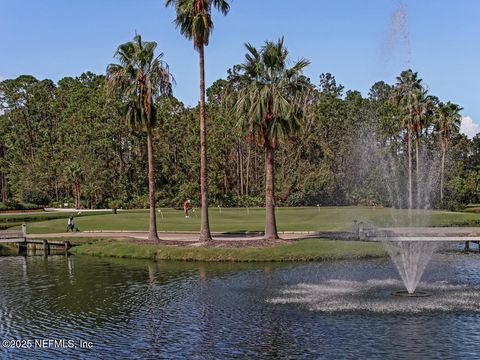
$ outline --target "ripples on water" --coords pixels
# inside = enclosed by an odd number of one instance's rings
[[[418,288],[432,292],[431,298],[404,299],[391,297],[389,292],[403,287],[392,263],[388,259],[297,264],[229,264],[161,263],[101,259],[86,257],[0,257],[0,339],[81,339],[93,342],[94,349],[0,350],[0,358],[76,359],[177,358],[411,358],[479,358],[480,352],[477,348],[480,319],[477,306],[480,302],[480,255],[436,255]]]

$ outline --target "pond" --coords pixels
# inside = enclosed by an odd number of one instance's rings
[[[428,298],[408,299],[393,297],[390,292],[403,288],[399,276],[389,259],[286,264],[215,264],[104,259],[89,257],[60,256],[0,257],[0,324],[0,358],[67,359],[182,358],[197,359],[212,358],[353,358],[409,359],[414,358],[480,358],[480,320],[480,256],[476,254],[443,253],[435,255],[418,287],[433,294]],[[8,345],[17,348],[5,348],[4,340],[22,340]]]

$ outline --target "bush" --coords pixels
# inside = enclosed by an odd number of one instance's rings
[[[265,201],[263,196],[237,196],[236,206],[243,207],[260,207],[265,205]]]
[[[121,207],[123,204],[122,200],[110,200],[108,203],[109,208],[111,208],[115,214],[117,213],[117,209]]]
[[[352,190],[348,191],[346,195],[349,205],[356,205],[369,206],[384,205],[380,194],[374,189],[370,187],[354,187]]]
[[[42,205],[27,203],[23,203],[18,201],[14,199],[9,199],[4,203],[0,203],[0,210],[21,210],[19,211],[28,210],[32,210],[43,209]]]
[[[22,204],[18,201],[14,199],[10,199],[6,201],[5,204],[7,210],[22,210],[24,209]]]
[[[291,194],[288,198],[285,205],[294,207],[299,206],[305,206],[306,204],[305,197],[304,199],[304,194],[299,192],[298,192]]]
[[[46,206],[47,205],[51,202],[51,199],[49,195],[45,192],[41,190],[33,188],[33,189],[25,189],[22,195],[22,200],[26,203],[27,203]]]
[[[446,206],[446,208],[450,211],[460,211],[464,210],[465,206],[463,205],[459,202],[455,200],[448,200]]]
[[[27,203],[20,203],[22,210],[37,210],[42,209],[45,207],[42,205]]]
[[[212,196],[209,200],[209,205],[215,207],[219,205],[222,207],[249,207],[264,206],[264,200],[263,196],[238,195],[232,192],[225,195],[221,194],[222,195]]]
[[[137,196],[130,200],[126,205],[127,208],[130,209],[139,209],[137,208],[144,209],[149,208],[149,202],[148,195],[144,195],[140,196]]]

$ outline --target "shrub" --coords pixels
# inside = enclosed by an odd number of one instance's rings
[[[450,211],[460,211],[464,209],[466,207],[459,202],[455,200],[448,200],[446,206],[446,208]]]
[[[22,210],[24,209],[22,204],[18,201],[14,199],[10,199],[5,202],[5,207],[6,205],[7,210]]]
[[[42,205],[27,203],[23,203],[18,201],[14,199],[9,199],[4,203],[0,203],[0,210],[31,210],[42,209],[43,207]]]
[[[47,205],[51,202],[51,199],[49,195],[45,192],[41,190],[34,188],[30,189],[23,190],[22,199],[25,203],[27,203],[46,206]]]
[[[115,214],[117,213],[117,209],[121,207],[123,204],[122,200],[118,200],[119,199],[115,200],[110,200],[108,203],[109,208],[111,208]]]
[[[129,209],[133,209],[137,208],[144,209],[149,208],[149,202],[148,195],[144,195],[140,196],[137,196],[130,200],[126,205],[127,208]]]

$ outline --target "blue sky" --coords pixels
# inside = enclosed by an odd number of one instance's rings
[[[445,101],[450,100],[463,106],[464,125],[470,134],[480,131],[480,104],[478,100],[477,82],[480,77],[479,55],[480,21],[480,0],[303,0],[230,0],[231,10],[226,18],[214,13],[215,29],[206,53],[206,73],[207,85],[226,75],[226,69],[243,61],[245,41],[260,46],[266,39],[276,39],[283,35],[292,58],[307,57],[312,63],[306,73],[317,85],[320,72],[331,72],[347,89],[360,90],[365,96],[374,81],[383,80],[392,83],[400,72],[409,67],[417,71],[432,94]],[[49,78],[57,81],[65,76],[77,76],[87,70],[104,74],[107,65],[114,61],[113,54],[118,45],[131,39],[136,31],[146,40],[156,40],[176,79],[175,95],[187,105],[195,105],[198,98],[198,56],[191,43],[182,37],[172,23],[174,16],[173,9],[165,9],[163,0],[18,0],[10,1],[2,0],[0,14],[0,78],[13,78],[22,74],[31,74],[39,78]]]

